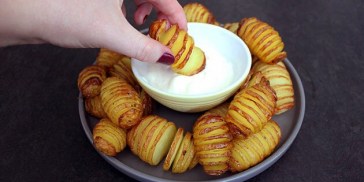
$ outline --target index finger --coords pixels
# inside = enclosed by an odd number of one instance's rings
[[[177,0],[145,0],[150,3],[162,14],[166,16],[171,24],[178,24],[180,28],[187,30],[187,22],[185,14],[182,7],[178,2]]]

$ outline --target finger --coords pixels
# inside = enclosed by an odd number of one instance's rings
[[[108,49],[118,52],[145,62],[154,62],[161,61],[168,62],[168,64],[172,64],[174,62],[174,58],[170,49],[157,41],[146,36],[141,33],[133,28],[127,21],[124,17],[121,17],[120,24],[117,26],[113,28],[113,30],[108,29],[110,32],[107,33],[107,37],[105,37],[101,40],[101,46]],[[162,55],[168,55],[167,60]]]
[[[136,10],[134,14],[134,19],[137,25],[140,25],[144,23],[146,19],[149,15],[151,12],[153,8],[152,4],[151,4],[147,2],[143,3],[138,5]]]
[[[175,0],[146,0],[150,3],[159,11],[160,11],[160,13],[165,15],[170,23],[174,24],[178,24],[180,28],[187,30],[187,23],[185,15],[183,9],[179,3]]]

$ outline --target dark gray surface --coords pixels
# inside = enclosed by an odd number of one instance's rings
[[[364,175],[362,171],[364,164],[364,141],[363,126],[364,114],[363,110],[364,98],[362,94],[364,77],[363,49],[364,33],[364,2],[359,0],[341,1],[288,1],[278,0],[274,1],[262,0],[211,0],[203,2],[215,15],[220,22],[237,21],[244,17],[255,16],[269,23],[279,31],[286,45],[288,57],[300,75],[305,89],[306,99],[306,112],[302,127],[292,146],[280,160],[267,170],[250,181],[364,181]],[[92,64],[97,53],[97,49],[67,49],[47,45],[15,46],[0,49],[0,123],[0,181],[133,181],[129,177],[119,172],[101,158],[88,141],[81,127],[77,105],[78,92],[76,82],[79,71],[87,65]],[[180,1],[182,5],[188,1]],[[129,6],[129,11],[134,8]],[[142,25],[139,29],[146,28]],[[129,18],[133,15],[129,13]]]

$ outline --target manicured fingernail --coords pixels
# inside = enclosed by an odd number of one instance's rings
[[[146,15],[143,20],[143,23],[145,23],[145,22],[148,17],[148,15]]]
[[[169,53],[164,53],[159,59],[157,62],[158,63],[169,65],[173,64],[175,59],[173,55]]]

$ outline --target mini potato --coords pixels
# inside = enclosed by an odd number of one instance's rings
[[[128,57],[125,56],[116,61],[116,63],[111,66],[108,73],[112,77],[118,77],[123,79],[129,83],[135,90],[139,92],[140,88],[136,79],[135,78],[131,68],[131,59]]]
[[[268,81],[263,80],[259,83],[247,88],[240,91],[235,96],[233,100],[229,106],[228,112],[225,119],[229,124],[230,130],[234,136],[238,135],[242,135],[246,136],[260,131],[269,119],[270,120],[274,112],[276,104],[276,95],[273,89],[269,85]]]
[[[207,112],[197,119],[193,127],[193,131],[194,143],[197,157],[199,162],[203,167],[205,172],[210,175],[220,175],[224,173],[228,170],[228,163],[230,155],[231,144],[232,136],[229,131],[229,129],[223,117],[217,114]]]
[[[127,129],[137,124],[140,120],[142,116],[143,110],[141,100],[138,94],[131,85],[124,80],[116,77],[108,77],[103,83],[101,87],[101,102],[105,112],[111,121],[117,124],[121,127]]]
[[[127,134],[128,138],[128,144],[133,153],[139,157],[143,161],[151,165],[158,165],[162,159],[166,156],[174,137],[177,130],[175,124],[166,120],[167,119],[154,115],[148,115],[142,119],[140,123],[132,128]]]
[[[120,128],[115,124],[113,123],[108,119],[104,118],[99,121],[95,126],[93,130],[93,142],[96,149],[101,152],[109,156],[115,156],[125,148],[126,144],[126,133],[124,129]]]
[[[246,138],[244,137],[237,137],[233,139],[232,144],[233,142],[233,147],[231,151],[231,157],[229,162],[230,170],[233,172],[238,172],[243,171],[259,163],[260,162],[272,153],[278,144],[280,140],[281,136],[281,132],[280,128],[277,123],[270,119],[260,132],[251,135]]]
[[[78,87],[82,94],[84,98],[91,98],[96,96],[100,94],[100,91],[101,85],[106,78],[106,72],[103,67],[102,67],[95,65],[85,67],[79,74],[78,79]]]
[[[294,90],[291,78],[289,73],[286,67],[283,62],[280,62],[276,64],[270,65],[272,64],[267,64],[260,61],[256,63],[255,63],[252,69],[253,72],[259,72],[269,81],[270,85],[276,93],[277,97],[277,104],[275,110],[275,114],[280,114],[290,109],[295,105],[294,98]]]
[[[167,20],[157,20],[152,23],[149,29],[149,33],[150,37],[160,42],[170,48],[175,58],[174,62],[171,66],[172,70],[177,73],[184,75],[189,76],[196,74],[203,70],[205,67],[206,62],[206,58],[204,52],[198,47],[194,46],[194,42],[192,37],[188,35],[186,31],[179,28],[177,24],[171,25],[171,27],[167,28]]]
[[[210,24],[219,25],[219,24],[215,19],[214,15],[203,5],[199,3],[188,3],[190,4],[186,4],[183,8],[184,11],[188,22],[195,22],[206,23]]]
[[[284,50],[284,44],[278,32],[272,27],[266,23],[261,21],[254,17],[249,18],[245,18],[240,21],[240,25],[237,31],[237,35],[246,43],[253,55],[258,57],[262,61],[266,63],[273,64],[281,61],[287,57],[287,53]]]
[[[119,59],[125,56],[123,55],[110,50],[103,48],[102,47],[99,51],[98,55],[96,59],[96,65],[97,65],[104,67],[107,71],[110,68],[119,61]]]
[[[101,103],[101,98],[99,95],[91,98],[86,98],[85,101],[85,108],[86,112],[95,117],[100,118],[106,118],[107,116],[107,115],[104,110]]]

